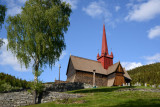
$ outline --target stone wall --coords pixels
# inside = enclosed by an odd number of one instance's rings
[[[70,82],[72,83],[67,83],[53,84],[45,84],[45,89],[43,90],[48,91],[62,92],[76,90],[80,89],[84,89],[85,87],[84,88],[84,83],[74,82],[75,83]]]
[[[4,93],[0,93],[0,107],[11,107],[24,106],[33,104],[33,95],[30,93],[26,91],[22,91],[20,92],[14,92]]]
[[[61,100],[71,98],[77,98],[82,96],[78,94],[70,94],[57,92],[49,91],[46,92],[43,92],[43,96],[41,100],[41,103],[51,102],[57,100],[57,99]]]
[[[43,84],[45,85],[45,89],[44,90],[39,96],[37,100],[38,103],[42,103],[54,101],[58,99],[62,99],[71,98],[76,98],[81,97],[81,95],[75,94],[59,93],[61,92],[74,90],[88,88],[92,88],[92,86],[86,84],[80,83],[67,83],[55,84],[51,83],[49,84]],[[22,91],[18,92],[12,92],[4,93],[0,93],[0,107],[14,107],[21,106],[32,105],[33,103],[33,98],[34,98],[33,94],[32,94],[27,91]]]
[[[34,96],[30,93],[26,91],[21,91],[23,92],[18,92],[4,93],[0,93],[0,107],[14,107],[23,106],[30,105],[34,104],[33,101]],[[40,99],[38,97],[37,102],[40,103],[44,103],[54,101],[58,99],[61,100],[68,98],[77,98],[82,96],[78,94],[71,94],[56,92],[50,91],[46,91],[45,93],[44,91]]]

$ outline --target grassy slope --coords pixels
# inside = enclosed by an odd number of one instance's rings
[[[104,88],[91,89],[87,89],[72,91],[68,93],[81,93],[87,96],[80,98],[71,100],[71,101],[78,100],[75,102],[81,101],[85,101],[85,103],[81,104],[56,104],[55,102],[40,104],[28,106],[26,107],[85,107],[83,106],[92,107],[98,107],[115,106],[125,107],[138,106],[156,106],[160,106],[160,93],[152,92],[133,91],[129,91],[119,92],[115,91],[121,88],[127,88],[125,87],[114,87],[108,88],[104,87]]]
[[[146,65],[139,67],[136,68],[128,71],[128,72],[132,79],[132,83],[135,84],[137,82],[139,82],[143,84],[145,83],[152,84],[152,85],[155,84],[160,85],[160,80],[159,82],[160,74],[160,63],[156,63],[154,64]]]

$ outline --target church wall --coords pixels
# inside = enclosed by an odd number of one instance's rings
[[[67,81],[72,82],[74,82],[75,76],[76,71],[75,70],[73,66],[73,64],[71,60],[70,61],[68,69],[67,80]]]
[[[81,71],[83,72],[79,71],[76,71],[76,75],[74,83],[75,82],[80,82],[88,84],[91,84],[92,86],[93,82],[93,74],[85,72]]]
[[[107,79],[108,80],[106,75],[96,74],[96,78],[95,82],[96,80],[96,85],[99,86],[107,86],[107,81],[108,83]]]
[[[108,86],[113,86],[115,79],[115,73],[108,75]]]
[[[73,76],[67,77],[67,81],[72,82],[74,82],[76,74],[75,76],[75,74],[71,75]]]
[[[93,73],[86,72],[82,71],[77,71],[76,74],[75,81],[73,82],[80,82],[88,84],[93,85]],[[95,77],[95,84],[98,86],[107,86],[107,76],[99,74],[96,74]]]

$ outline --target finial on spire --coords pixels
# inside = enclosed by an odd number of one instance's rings
[[[105,19],[103,15],[103,26],[105,23]]]
[[[102,42],[102,46],[101,55],[103,56],[108,54],[108,49],[106,37],[105,26],[105,24],[103,24],[103,33]]]

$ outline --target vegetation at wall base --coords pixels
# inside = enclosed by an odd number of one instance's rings
[[[160,85],[160,79],[159,81],[160,75],[160,63],[155,63],[153,64],[146,65],[139,67],[138,67],[134,69],[127,71],[132,79],[132,84],[134,84],[138,82],[144,85],[146,83],[149,85],[155,85],[153,84]]]
[[[144,107],[148,106],[149,107],[154,107],[160,106],[160,93],[156,92],[140,91],[118,91],[119,89],[136,88],[141,88],[148,89],[145,87],[101,87],[103,88],[88,89],[84,89],[72,91],[67,92],[70,93],[81,94],[85,96],[80,98],[74,99],[67,99],[61,103],[56,101],[53,102],[40,104],[27,106],[28,107],[105,107],[110,106],[117,107],[138,107],[136,106]]]

